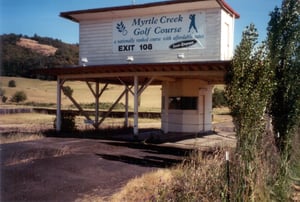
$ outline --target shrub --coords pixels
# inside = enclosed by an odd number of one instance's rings
[[[214,89],[212,100],[213,100],[213,108],[219,107],[223,107],[228,106],[227,100],[226,99],[224,90],[220,90],[216,88],[217,89]]]
[[[17,91],[12,97],[10,100],[11,102],[15,102],[18,103],[26,100],[27,98],[27,96],[25,92],[23,91]]]
[[[6,96],[2,96],[2,102],[5,103],[6,103],[6,102],[8,98]]]
[[[64,94],[67,96],[72,96],[73,92],[73,89],[69,86],[64,86],[62,89]]]
[[[99,108],[102,109],[108,109],[114,104],[111,102],[100,102],[99,104]],[[82,103],[84,104],[79,104],[84,108],[91,109],[95,109],[95,103]],[[125,109],[125,105],[122,103],[117,103],[114,108],[115,109]],[[72,104],[71,107],[74,107]]]
[[[63,113],[65,114],[62,114],[61,121],[61,132],[71,132],[76,131],[77,127],[76,129],[75,116],[76,115],[69,114],[67,113]],[[54,127],[56,130],[56,119],[55,117],[54,123]]]
[[[16,87],[16,83],[15,80],[10,80],[8,83],[8,87]]]

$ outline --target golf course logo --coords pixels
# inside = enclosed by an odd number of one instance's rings
[[[192,14],[189,16],[190,22],[189,31],[187,32],[191,32],[192,29],[194,29],[198,34],[198,30],[196,24],[196,14]]]
[[[117,27],[116,27],[118,31],[118,32],[122,33],[123,36],[125,36],[129,33],[128,32],[125,25],[124,24],[122,20],[120,23],[117,23]]]

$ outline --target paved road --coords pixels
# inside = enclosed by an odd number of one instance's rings
[[[97,190],[100,196],[108,196],[117,191],[131,179],[142,174],[159,168],[163,168],[171,166],[179,162],[189,150],[169,147],[165,146],[147,145],[141,143],[107,140],[78,139],[72,138],[57,138],[49,137],[40,140],[27,142],[0,145],[1,159],[1,196],[0,201],[20,201],[24,202],[29,201],[73,201],[86,193]]]

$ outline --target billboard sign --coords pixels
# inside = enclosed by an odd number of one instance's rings
[[[205,25],[206,17],[205,12],[198,11],[198,12],[181,13],[164,15],[155,16],[139,17],[127,19],[122,19],[113,21],[113,52],[139,52],[148,51],[167,50],[190,49],[201,49],[205,48],[205,33],[206,23]]]

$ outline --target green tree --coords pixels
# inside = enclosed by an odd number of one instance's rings
[[[257,46],[258,40],[258,34],[254,25],[250,24],[243,33],[241,42],[237,47],[233,58],[232,67],[229,71],[227,77],[226,95],[236,129],[237,145],[236,150],[241,162],[240,169],[240,173],[237,177],[236,182],[238,183],[234,201],[249,201],[255,191],[257,171],[256,160],[258,158],[259,148],[259,142],[262,138],[265,128],[265,122],[263,119],[266,107],[272,91],[272,83],[270,80],[272,73],[269,66],[264,45]]]
[[[272,116],[272,121],[274,128],[274,135],[277,147],[279,149],[281,156],[281,166],[278,183],[279,188],[278,189],[282,198],[278,200],[284,200],[287,198],[288,178],[288,170],[291,152],[292,150],[292,139],[293,139],[300,121],[300,46],[299,48],[300,42],[300,4],[299,0],[284,0],[282,4],[281,8],[275,8],[274,11],[270,14],[271,18],[268,25],[268,37],[267,41],[269,50],[269,57],[271,66],[275,72],[274,79],[276,84],[275,87],[270,104],[270,112]]]
[[[284,0],[281,9],[275,8],[271,14],[271,18],[269,22],[268,33],[268,44],[270,52],[269,56],[271,63],[271,65],[275,72],[275,78],[276,84],[271,103],[271,111],[277,145],[283,155],[289,154],[291,143],[291,135],[295,134],[295,130],[299,123],[300,107],[300,31],[300,19],[299,15],[300,9],[300,4],[298,0]]]
[[[2,42],[2,46],[0,50],[0,54],[2,57],[1,71],[2,75],[9,76],[17,76],[32,77],[31,72],[32,69],[41,68],[51,68],[51,67],[76,65],[78,62],[78,57],[79,51],[78,44],[66,44],[59,40],[46,37],[41,37],[36,34],[31,38],[27,36],[11,34],[0,35],[0,41]],[[56,54],[50,56],[44,55],[35,51],[31,49],[25,48],[18,45],[19,38],[27,38],[32,39],[37,41],[41,44],[51,45],[57,48]]]
[[[225,95],[225,91],[223,90],[221,90],[217,88],[215,88],[213,92],[212,99],[213,104],[213,108],[220,107],[228,106],[227,101]]]

